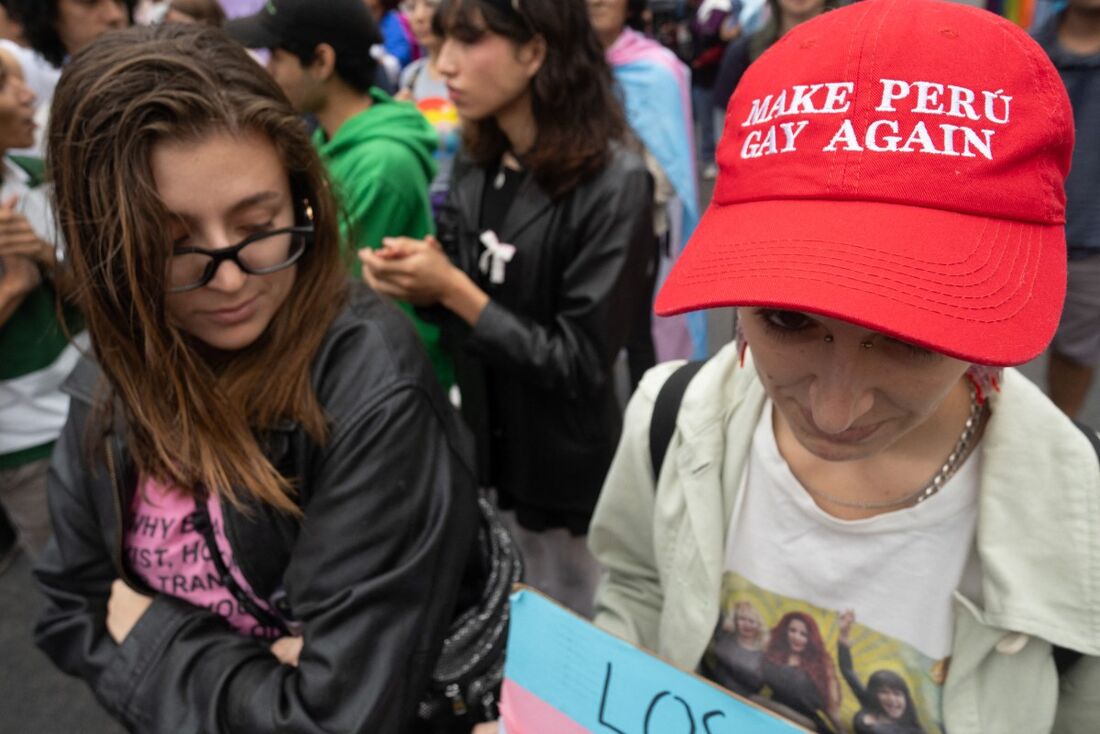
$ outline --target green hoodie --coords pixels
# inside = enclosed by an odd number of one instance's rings
[[[314,142],[332,178],[347,219],[343,234],[345,241],[353,244],[354,249],[379,248],[383,237],[400,236],[422,239],[434,229],[427,189],[436,172],[435,154],[439,136],[431,125],[413,105],[395,101],[383,91],[371,88],[372,107],[344,121],[330,140],[321,127],[315,132]],[[438,379],[447,388],[454,382],[452,361],[440,345],[439,327],[420,320],[408,303],[399,302],[400,306],[411,316],[427,348]],[[349,262],[352,275],[361,279],[361,262],[353,256]]]

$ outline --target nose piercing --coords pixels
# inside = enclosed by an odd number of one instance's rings
[[[834,339],[834,337],[830,334],[826,334],[824,337],[824,342],[827,343],[833,343]]]

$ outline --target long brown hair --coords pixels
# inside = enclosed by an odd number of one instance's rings
[[[531,82],[532,109],[538,129],[533,147],[522,155],[523,164],[552,198],[559,198],[606,167],[611,157],[611,142],[631,140],[621,103],[613,91],[613,76],[596,33],[590,23],[584,0],[444,0],[433,17],[433,32],[442,39],[449,36],[472,43],[488,30],[521,45],[540,35],[547,45],[546,58]],[[480,165],[494,164],[509,148],[509,142],[493,117],[463,124],[463,142],[468,155]]]
[[[320,161],[304,127],[273,80],[246,52],[219,32],[197,26],[170,25],[109,33],[74,56],[57,88],[50,117],[48,171],[55,186],[58,216],[76,286],[75,298],[85,314],[95,354],[126,420],[126,439],[138,470],[197,496],[202,486],[241,506],[240,492],[295,514],[291,483],[266,459],[255,434],[288,419],[298,422],[312,439],[322,444],[327,434],[326,418],[310,383],[310,365],[328,326],[344,304],[347,286],[341,261],[337,211]],[[166,310],[166,276],[172,249],[165,232],[170,215],[157,193],[149,159],[160,141],[198,142],[215,132],[263,134],[274,145],[286,169],[292,194],[313,209],[314,240],[299,262],[295,285],[258,342],[219,359],[169,321]],[[112,401],[103,400],[88,435],[106,427],[113,416]]]

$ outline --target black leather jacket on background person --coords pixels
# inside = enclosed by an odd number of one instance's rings
[[[448,205],[440,221],[440,239],[449,256],[491,299],[473,329],[451,313],[441,316],[445,343],[454,357],[464,416],[476,435],[481,481],[502,491],[505,506],[514,501],[522,524],[526,514],[571,518],[574,532],[584,532],[615,450],[621,428],[621,409],[613,389],[612,366],[625,344],[641,303],[651,298],[647,269],[653,253],[652,180],[641,155],[617,145],[607,167],[597,176],[555,201],[527,174],[497,236],[517,248],[500,285],[481,272],[480,213],[487,180],[497,172],[460,158],[456,163]]]
[[[468,437],[435,381],[426,355],[407,317],[359,284],[344,311],[334,320],[313,362],[313,385],[331,424],[327,444],[316,445],[292,423],[262,435],[266,453],[280,471],[295,482],[304,514],[300,522],[253,502],[251,517],[222,502],[226,532],[241,571],[258,596],[269,599],[282,586],[291,612],[303,625],[304,644],[298,669],[279,664],[266,644],[233,632],[220,616],[164,594],[155,594],[152,604],[120,646],[111,641],[104,624],[111,582],[121,576],[137,589],[152,594],[122,563],[123,508],[130,508],[136,481],[132,465],[115,441],[117,491],[101,444],[92,467],[85,464],[84,427],[101,377],[94,363],[83,361],[66,385],[72,399],[69,421],[52,457],[49,491],[54,537],[34,572],[49,602],[36,628],[36,643],[63,671],[84,678],[104,706],[131,730],[180,734],[195,732],[336,732],[391,733],[406,732],[453,614],[457,588],[476,534],[475,480]]]

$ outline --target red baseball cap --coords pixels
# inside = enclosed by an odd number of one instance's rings
[[[795,27],[750,66],[731,99],[717,156],[720,169],[713,200],[656,299],[657,314],[668,315],[709,307],[754,305],[812,312],[851,322],[966,361],[994,365],[1020,364],[1042,353],[1057,327],[1065,292],[1064,180],[1069,168],[1074,137],[1072,111],[1062,81],[1042,49],[1018,27],[988,11],[935,0],[865,0]]]

